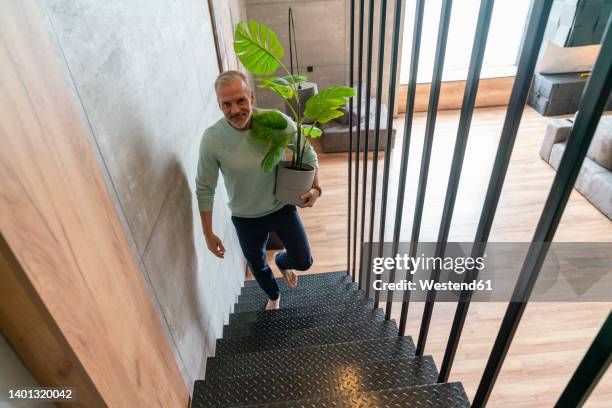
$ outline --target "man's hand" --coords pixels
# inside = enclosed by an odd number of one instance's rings
[[[225,249],[220,238],[213,234],[208,234],[210,235],[205,235],[205,237],[208,249],[216,256],[220,258],[224,258]]]
[[[312,189],[307,192],[306,192],[299,196],[299,198],[307,201],[303,204],[298,206],[301,208],[313,207],[316,201],[319,197],[319,190],[316,189]]]
[[[213,233],[212,224],[212,211],[200,211],[201,218],[204,235],[208,249],[216,256],[220,258],[224,258],[225,249],[224,248],[221,239]]]

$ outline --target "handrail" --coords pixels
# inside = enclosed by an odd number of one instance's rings
[[[577,116],[513,293],[472,403],[473,407],[480,408],[486,405],[513,339],[585,157],[612,87],[612,18],[609,18],[598,57],[584,92]],[[366,69],[366,82],[363,77],[365,0],[360,0],[358,53],[357,132],[355,155],[355,194],[352,194],[352,146],[353,100],[349,108],[349,183],[347,263],[353,278],[369,296],[371,277],[369,270],[373,252],[381,103],[383,79],[387,9],[387,0],[381,0],[376,98],[374,153],[372,163],[370,209],[367,255],[363,255],[366,218],[365,213],[368,176],[368,140],[370,120],[370,97],[372,86],[372,64],[374,0],[369,0]],[[542,0],[532,4],[521,50],[516,74],[486,195],[471,253],[473,259],[484,254],[499,201],[549,15],[554,0]],[[494,0],[481,0],[459,124],[435,253],[440,258],[445,254],[475,102],[493,8]],[[443,0],[439,27],[414,217],[410,245],[410,256],[415,256],[420,233],[442,77],[452,4],[452,0]],[[411,135],[412,131],[425,0],[416,0],[408,87],[392,247],[392,253],[398,252],[401,229]],[[612,312],[605,323],[560,397],[556,407],[581,406],[611,362]],[[391,141],[396,93],[402,0],[395,0],[388,101],[387,138],[384,162],[378,254],[383,250],[389,181]],[[469,308],[472,292],[467,290],[461,293],[437,382],[444,382],[448,380]],[[428,292],[419,335],[416,354],[423,355],[436,297],[435,289]],[[355,0],[351,0],[350,83],[354,87],[355,51]],[[403,336],[405,332],[410,291],[406,290],[402,302],[398,336]],[[361,123],[362,112],[366,114],[362,180],[359,174]],[[389,291],[386,301],[385,319],[390,320],[393,298]],[[360,180],[362,184],[360,238],[356,239],[359,221]],[[476,279],[478,270],[467,270],[465,283]],[[433,268],[431,280],[439,281],[440,269]],[[381,294],[375,291],[374,304],[378,306]],[[396,271],[392,268],[389,279],[394,282]],[[357,266],[357,244],[361,250]],[[364,99],[365,112],[360,108]]]

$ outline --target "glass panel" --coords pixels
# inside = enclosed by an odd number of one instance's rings
[[[496,0],[494,7],[481,78],[511,76],[516,73],[516,63],[531,0]],[[455,0],[453,3],[443,75],[443,81],[462,80],[466,79],[477,20],[480,0]],[[426,2],[419,69],[417,81],[422,84],[431,81],[442,0],[431,0]],[[410,45],[412,41],[412,23],[414,19],[415,0],[408,0],[406,5],[400,79],[402,85],[408,83],[410,53]]]

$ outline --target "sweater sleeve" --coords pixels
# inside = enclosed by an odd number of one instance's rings
[[[203,136],[200,145],[199,157],[197,169],[196,182],[196,195],[198,206],[200,211],[212,211],[215,191],[218,179],[219,169],[219,163],[215,155],[210,133],[206,131]]]

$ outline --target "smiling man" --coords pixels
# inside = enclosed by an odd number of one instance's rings
[[[256,280],[269,299],[265,309],[277,309],[280,305],[280,291],[266,258],[266,243],[270,232],[276,232],[286,250],[276,253],[273,259],[290,288],[297,286],[297,276],[293,270],[307,270],[313,262],[306,233],[295,206],[282,204],[274,196],[275,172],[265,173],[261,167],[261,162],[269,148],[248,136],[253,112],[265,110],[253,107],[254,95],[243,74],[236,71],[227,71],[220,74],[215,82],[217,100],[224,117],[206,130],[201,141],[196,184],[196,193],[207,247],[216,257],[224,258],[225,249],[220,238],[213,233],[212,216],[214,196],[220,169],[229,198],[228,205],[232,213],[232,221],[235,227],[242,251]],[[321,194],[316,171],[312,188],[299,197],[307,201],[300,207],[312,207]],[[318,169],[317,155],[309,144],[304,154],[304,162]],[[297,125],[287,116],[288,131],[295,131]]]

